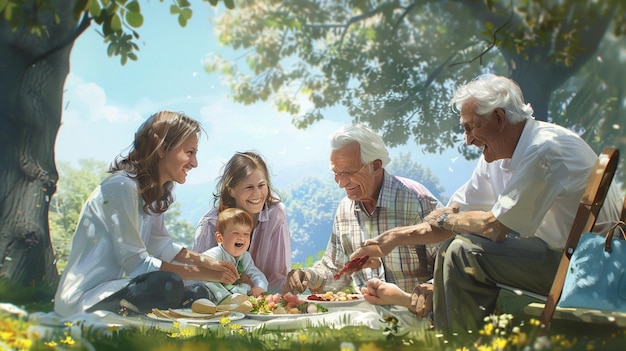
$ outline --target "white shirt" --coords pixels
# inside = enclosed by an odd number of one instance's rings
[[[61,277],[55,298],[54,310],[64,317],[72,314],[82,312],[101,300],[124,287],[133,278],[144,273],[160,270],[162,260],[170,263],[183,247],[174,243],[165,227],[163,214],[147,215],[143,210],[144,200],[138,192],[137,183],[124,172],[109,175],[94,191],[87,200],[84,206],[72,240],[72,245],[67,265]]]
[[[476,166],[470,179],[452,195],[449,204],[456,202],[460,204],[461,210],[474,210],[491,211],[500,222],[524,237],[539,237],[554,249],[563,249],[575,216],[580,200],[598,155],[575,133],[555,124],[528,119],[511,159],[498,160],[488,164],[482,157]],[[610,189],[594,230],[600,232],[607,229],[619,216],[623,200],[614,182]]]

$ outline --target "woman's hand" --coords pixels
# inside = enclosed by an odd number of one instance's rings
[[[218,281],[227,284],[232,284],[239,279],[239,275],[234,265],[229,262],[219,261],[213,258],[207,257],[209,259],[200,267],[198,267],[205,278],[202,280],[213,281]]]

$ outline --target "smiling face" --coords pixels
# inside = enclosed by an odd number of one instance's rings
[[[483,150],[483,156],[486,162],[492,162],[499,159],[510,157],[509,152],[504,151],[509,149],[509,144],[517,141],[502,133],[505,120],[505,113],[503,109],[498,108],[486,116],[479,115],[474,111],[475,105],[473,100],[468,100],[462,107],[460,112],[461,118],[461,126],[464,128],[467,145],[473,145]]]
[[[198,137],[196,134],[192,134],[180,145],[168,151],[159,151],[158,171],[160,184],[162,185],[169,181],[174,181],[180,184],[185,183],[188,172],[197,166]]]
[[[236,207],[241,209],[251,214],[258,214],[263,208],[268,195],[268,189],[267,180],[264,173],[261,169],[257,169],[252,172],[238,184],[229,190],[230,196],[235,199]]]
[[[224,250],[234,257],[238,258],[246,251],[247,251],[250,244],[250,238],[251,230],[250,226],[242,224],[229,224],[223,234],[220,231],[216,232],[216,238],[218,243],[221,243]]]
[[[348,198],[355,201],[370,202],[376,202],[378,194],[379,183],[382,182],[382,173],[380,174],[381,179],[377,180],[377,175],[378,171],[382,171],[382,167],[374,171],[376,160],[371,164],[362,164],[360,154],[360,145],[356,142],[352,142],[339,149],[331,151],[330,159],[331,171],[335,173],[335,180],[340,188],[344,189]]]

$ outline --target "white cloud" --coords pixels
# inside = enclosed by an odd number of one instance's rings
[[[198,157],[199,167],[188,175],[187,184],[211,183],[220,173],[222,167],[235,152],[252,150],[260,153],[265,158],[272,173],[283,173],[287,170],[304,165],[308,168],[323,170],[328,168],[328,135],[343,123],[323,120],[304,130],[297,129],[292,125],[290,116],[278,113],[267,105],[242,106],[230,101],[223,95],[210,90],[211,95],[197,98],[192,102],[201,103],[199,116],[184,110],[202,123],[208,138],[201,138]],[[183,105],[176,96],[168,101],[156,102],[142,96],[131,106],[125,107],[110,101],[104,88],[93,82],[87,82],[75,75],[69,75],[64,96],[66,102],[56,146],[57,160],[76,162],[81,159],[92,158],[110,163],[120,153],[125,154],[133,139],[134,132],[143,120],[156,111],[171,106],[185,106],[188,110],[189,100]]]
[[[103,120],[112,123],[123,123],[127,121],[139,121],[141,116],[133,110],[124,109],[121,107],[108,103],[106,94],[104,89],[95,83],[89,82],[85,82],[78,76],[70,74],[66,82],[64,94],[64,102],[65,110],[63,114],[64,120],[76,119],[88,122]]]

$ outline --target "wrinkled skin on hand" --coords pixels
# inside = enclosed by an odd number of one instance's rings
[[[365,300],[372,304],[379,305],[396,305],[410,307],[410,295],[394,284],[382,281],[376,278],[375,278],[368,281],[365,287],[361,288],[361,292],[363,295]]]
[[[286,282],[283,288],[283,294],[290,293],[296,295],[301,293],[306,290],[311,279],[311,275],[308,271],[297,269],[293,269],[288,273]],[[314,294],[324,293],[324,290],[320,288],[314,289],[315,288],[310,288],[311,293]]]
[[[433,310],[433,285],[428,283],[423,283],[415,287],[411,297],[411,309],[409,309],[415,313],[420,320],[421,319],[428,317]]]
[[[446,213],[452,214],[457,213],[459,213],[459,206],[457,203],[453,203],[450,207],[446,207],[438,208],[433,210],[424,218],[424,222],[430,223],[429,224],[433,227],[439,227],[438,222],[441,216]]]
[[[338,280],[342,274],[351,274],[364,268],[364,266],[369,260],[369,256],[365,255],[366,256],[355,257],[345,264],[333,277],[334,280]]]

